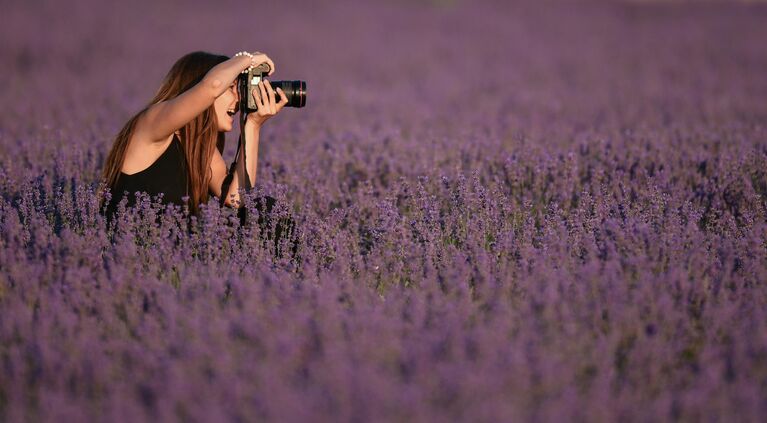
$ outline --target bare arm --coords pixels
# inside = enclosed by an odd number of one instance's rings
[[[173,99],[153,104],[138,120],[136,130],[143,138],[159,142],[165,141],[174,132],[183,126],[212,105],[217,97],[227,90],[238,75],[251,64],[251,58],[244,56],[237,56],[215,66],[203,77],[202,81]],[[274,72],[274,66],[271,60],[266,55],[261,54],[254,56],[257,63],[268,62]]]
[[[246,164],[248,176],[250,180],[250,186],[255,186],[257,168],[259,137],[260,127],[248,120],[245,125],[246,147]],[[225,199],[225,205],[233,207],[240,207],[241,204],[238,191],[240,186],[245,186],[246,182],[241,151],[236,158],[235,175],[229,187],[229,190]],[[221,186],[228,170],[223,158],[216,149],[211,165],[212,176],[209,187],[210,191],[217,196],[221,197]]]

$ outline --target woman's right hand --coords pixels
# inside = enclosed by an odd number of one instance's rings
[[[254,88],[252,92],[257,104],[257,108],[256,112],[247,114],[246,125],[253,125],[257,128],[261,128],[267,120],[278,113],[288,102],[287,96],[279,86],[275,91],[267,79],[262,79],[258,84],[257,88]],[[276,94],[280,95],[281,99],[278,103],[276,100]]]
[[[257,66],[265,62],[269,64],[270,68],[268,75],[272,75],[275,70],[275,66],[273,61],[266,54],[259,52],[253,52],[253,62]],[[248,65],[242,69],[247,69]]]

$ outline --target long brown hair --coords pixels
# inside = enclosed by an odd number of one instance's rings
[[[187,54],[176,61],[165,77],[159,89],[150,103],[130,119],[119,132],[105,162],[102,177],[108,188],[113,189],[120,176],[129,140],[134,131],[138,119],[151,105],[174,98],[198,83],[212,67],[230,58],[226,56],[197,51]],[[211,106],[180,129],[180,138],[189,172],[190,211],[196,213],[200,204],[208,201],[208,185],[211,177],[210,168],[214,148],[218,148],[219,152],[223,152],[225,138],[224,133],[217,130],[217,122],[214,106]]]

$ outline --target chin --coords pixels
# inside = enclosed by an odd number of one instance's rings
[[[227,121],[231,119],[227,118],[227,119],[228,120],[218,124],[217,129],[220,132],[228,132],[232,131],[233,127],[233,121]]]

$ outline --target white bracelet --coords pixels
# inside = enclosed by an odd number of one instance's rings
[[[256,67],[255,59],[254,55],[248,52],[244,51],[240,51],[233,56],[235,57],[242,56],[246,56],[250,57],[251,61],[251,63],[248,68],[247,68],[240,72],[245,75],[247,73]]]

